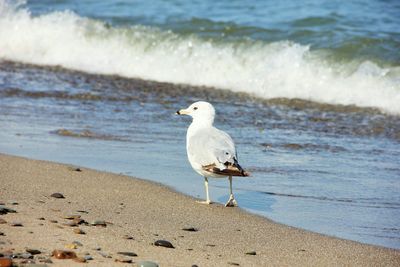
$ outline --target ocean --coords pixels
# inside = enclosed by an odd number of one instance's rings
[[[162,183],[188,195],[204,198],[203,179],[192,170],[186,158],[185,136],[190,120],[173,114],[198,99],[213,103],[217,111],[216,126],[230,133],[236,143],[240,164],[252,173],[252,177],[234,179],[234,192],[241,208],[281,223],[329,235],[392,248],[400,248],[400,18],[400,1],[344,1],[160,1],[89,1],[66,0],[20,1],[0,0],[0,153],[4,153],[66,163],[135,176]],[[228,199],[229,185],[227,179],[210,179],[210,193],[213,200],[223,203]]]

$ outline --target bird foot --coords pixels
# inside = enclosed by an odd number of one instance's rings
[[[238,206],[237,202],[234,197],[233,194],[231,194],[229,199],[225,205],[225,207],[234,207]]]
[[[206,201],[196,201],[197,203],[201,204],[205,204],[208,205],[213,203],[209,200],[204,200]]]

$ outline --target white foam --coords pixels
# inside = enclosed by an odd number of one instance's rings
[[[362,107],[375,107],[392,114],[400,114],[400,68],[390,68],[384,69],[372,62],[364,62],[355,68],[351,63],[340,65],[326,62],[323,57],[313,52],[306,46],[288,42],[282,42],[269,44],[253,41],[245,43],[222,43],[210,42],[191,36],[182,37],[172,33],[142,26],[134,26],[130,28],[109,28],[100,22],[81,17],[69,11],[59,12],[33,17],[28,10],[10,5],[5,0],[0,0],[0,58],[8,60],[45,65],[59,65],[64,67],[93,73],[110,74],[169,82],[211,86],[239,92],[245,92],[267,99],[276,97],[297,98],[325,103],[347,105],[356,105]]]

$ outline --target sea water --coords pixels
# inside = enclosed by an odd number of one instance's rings
[[[241,207],[279,222],[330,235],[400,249],[400,52],[400,4],[396,1],[280,1],[150,1],[0,1],[0,152],[68,163],[136,176],[163,183],[189,195],[204,198],[203,179],[190,169],[186,158],[185,136],[189,118],[176,117],[173,113],[194,101],[202,99],[212,102],[217,110],[216,126],[230,133],[236,142],[241,164],[252,173],[251,178],[234,179],[234,192]],[[228,181],[212,179],[209,184],[212,200],[224,203],[228,198]]]

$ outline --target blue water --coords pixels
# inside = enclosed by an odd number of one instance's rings
[[[241,207],[279,222],[330,235],[388,247],[400,248],[400,100],[400,57],[398,50],[400,43],[400,4],[396,1],[305,1],[299,2],[235,1],[119,1],[30,1],[26,3],[0,0],[0,152],[67,163],[136,176],[163,183],[189,195],[204,198],[203,179],[192,171],[186,159],[185,134],[190,120],[172,115],[176,110],[200,99],[211,101],[217,109],[216,125],[231,134],[237,144],[241,164],[253,174],[251,179],[234,179],[234,192]],[[223,203],[228,199],[228,181],[210,179],[210,192],[213,200]]]

